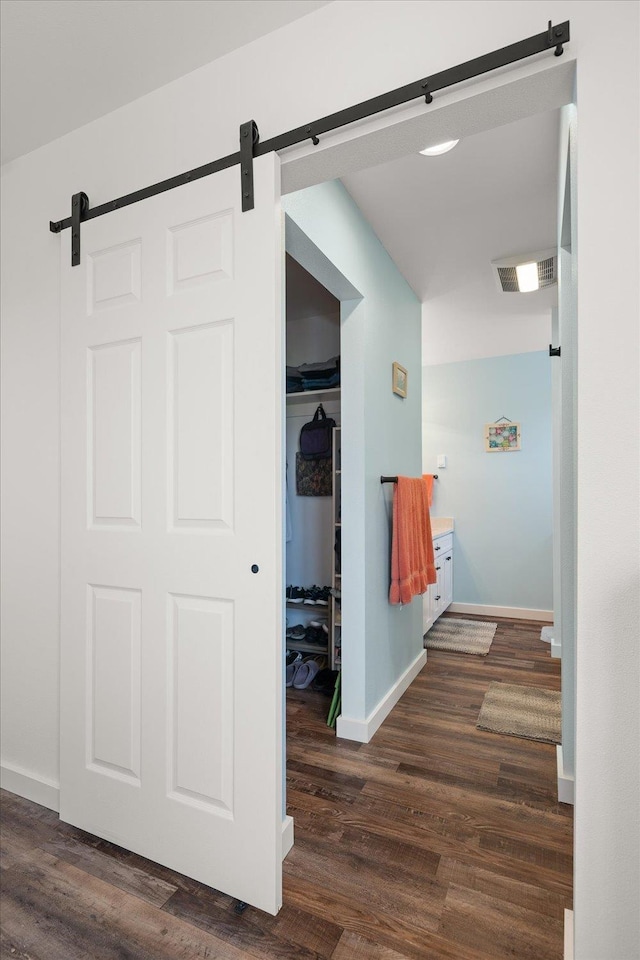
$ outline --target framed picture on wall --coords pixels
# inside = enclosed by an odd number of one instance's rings
[[[392,369],[392,388],[393,392],[401,397],[406,398],[407,394],[407,370],[398,363],[394,361]]]
[[[495,423],[485,424],[485,452],[509,452],[516,451],[521,449],[521,436],[520,423],[509,421],[505,423]]]

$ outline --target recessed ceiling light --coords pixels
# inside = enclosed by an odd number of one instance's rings
[[[450,140],[419,151],[422,155],[431,156],[437,156],[445,153],[453,149],[459,142],[459,140]]]

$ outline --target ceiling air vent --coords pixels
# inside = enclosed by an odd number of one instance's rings
[[[501,259],[492,263],[498,288],[501,292],[510,293],[519,293],[530,292],[557,284],[557,258],[554,250],[546,250],[534,253]]]

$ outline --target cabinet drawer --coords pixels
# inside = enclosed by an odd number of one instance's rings
[[[444,553],[450,551],[453,545],[453,534],[447,534],[434,539],[434,553],[436,557],[440,557],[444,555]]]

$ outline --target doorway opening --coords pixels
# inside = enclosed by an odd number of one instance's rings
[[[421,470],[440,475],[434,494],[434,516],[454,521],[454,581],[462,588],[445,617],[498,620],[495,658],[503,662],[497,680],[560,688],[560,667],[541,640],[541,629],[554,618],[553,561],[551,364],[552,309],[556,309],[555,288],[530,296],[515,294],[496,306],[491,260],[557,245],[556,169],[560,146],[560,117],[557,110],[477,136],[465,177],[456,159],[457,196],[448,195],[432,168],[424,181],[433,206],[421,204],[400,168],[427,162],[417,155],[342,178],[348,194],[404,276],[422,268],[428,285],[420,291],[425,356],[422,427],[425,434]],[[316,871],[325,857],[345,868],[363,854],[363,846],[382,851],[383,817],[393,821],[401,844],[409,844],[412,826],[421,849],[446,858],[447,864],[431,878],[423,869],[423,891],[433,898],[429,922],[461,948],[473,945],[461,928],[453,935],[463,904],[443,908],[454,875],[466,877],[461,886],[470,891],[477,866],[459,866],[476,842],[469,835],[455,851],[432,833],[449,802],[465,817],[489,796],[522,806],[528,822],[519,848],[504,839],[510,850],[490,868],[513,877],[522,867],[529,844],[560,844],[556,876],[539,879],[530,871],[527,882],[541,890],[564,890],[564,906],[570,906],[571,810],[558,802],[554,748],[503,738],[504,758],[491,785],[479,769],[489,756],[491,735],[480,735],[478,764],[459,748],[477,736],[475,724],[484,689],[477,675],[464,692],[465,706],[442,693],[449,678],[455,680],[456,656],[433,655],[433,673],[429,665],[370,744],[334,740],[319,710],[307,709],[299,694],[289,694],[289,774],[293,802],[289,810],[300,824],[301,852]],[[484,424],[505,418],[521,423],[523,445],[519,452],[484,453]],[[463,390],[475,389],[477,426],[448,416]],[[398,882],[383,887],[390,903],[407,912],[405,894],[417,875],[400,871]],[[544,942],[544,916],[530,918],[529,938],[536,939],[540,956],[552,956],[555,946]],[[546,809],[561,832],[553,840],[536,836],[535,820]],[[507,955],[499,930],[487,934],[487,956]],[[507,895],[493,918],[499,928],[509,912]],[[489,661],[467,657],[465,668],[482,670]],[[509,479],[505,472],[531,455],[535,458]],[[357,862],[373,882],[373,862],[365,857]],[[302,859],[291,860],[296,883],[302,879]],[[349,811],[356,808],[360,834],[351,829]],[[479,477],[479,463],[496,473],[494,477]],[[421,732],[413,741],[403,739],[413,725]],[[561,913],[552,936],[562,942]],[[284,207],[295,220],[296,198]],[[497,567],[513,572],[509,586]],[[326,830],[327,845],[321,854],[319,835]],[[505,180],[504,167],[514,172],[509,188]],[[486,278],[479,279],[481,249]],[[312,206],[312,187],[305,198],[305,208]],[[527,563],[538,570],[534,584]],[[414,199],[401,203],[403,189]],[[490,197],[490,178],[499,192]],[[423,240],[415,240],[425,219]],[[472,444],[476,465],[467,459]],[[437,237],[429,247],[429,230]],[[345,658],[350,637],[345,631]],[[350,376],[343,361],[342,376]],[[528,763],[535,772],[524,775]]]

